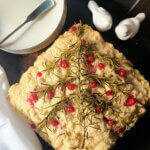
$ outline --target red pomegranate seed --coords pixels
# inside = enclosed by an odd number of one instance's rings
[[[69,83],[68,82],[67,87],[69,90],[74,90],[75,88],[75,84],[71,83]]]
[[[32,129],[36,129],[36,126],[33,124],[30,125]]]
[[[71,105],[67,105],[66,108],[66,112],[71,113],[75,112],[75,108]]]
[[[97,105],[96,112],[98,113],[102,113],[103,112],[103,108],[99,105],[98,107]]]
[[[69,30],[73,32],[76,32],[77,30],[77,28],[74,24]]]
[[[107,92],[106,90],[106,96],[112,96],[113,93],[112,90],[108,90]]]
[[[37,77],[41,77],[42,76],[42,72],[37,72]]]
[[[61,60],[60,63],[60,67],[65,69],[69,67],[69,64],[67,60]]]
[[[129,107],[134,105],[136,102],[136,100],[134,96],[132,95],[130,95],[126,101],[125,106]]]
[[[47,95],[48,97],[48,99],[52,99],[55,95],[55,93],[54,89],[50,89]]]
[[[99,63],[98,65],[98,69],[101,70],[102,70],[106,67],[105,66],[103,63]]]
[[[110,118],[108,119],[106,119],[107,124],[110,126],[114,125],[115,124],[115,120]]]
[[[58,120],[57,120],[54,118],[53,117],[50,121],[50,123],[52,126],[57,127],[59,124]]]
[[[121,68],[122,69],[117,70],[116,73],[121,77],[125,77],[127,73],[126,70],[125,70]]]
[[[88,55],[86,56],[86,60],[88,63],[92,63],[94,60],[94,56],[92,55]]]
[[[118,126],[117,125],[114,129],[115,132],[119,134],[123,132],[124,132],[125,128]]]
[[[86,40],[82,39],[81,41],[81,45],[84,46],[86,45]]]
[[[34,106],[35,103],[38,99],[38,97],[36,93],[30,92],[28,96],[28,101],[32,107],[33,106]]]
[[[97,88],[97,82],[94,81],[90,83],[90,88],[93,89]]]

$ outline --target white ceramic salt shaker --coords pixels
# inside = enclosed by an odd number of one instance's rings
[[[112,17],[110,13],[105,9],[103,7],[99,7],[97,3],[93,0],[91,0],[88,2],[88,6],[89,10],[93,13],[92,14],[93,23],[98,30],[102,32],[107,31],[112,27]]]
[[[115,32],[117,36],[120,40],[127,40],[134,37],[138,32],[140,27],[141,22],[145,19],[145,15],[144,13],[140,13],[138,14],[134,17],[125,19],[118,24],[115,29]]]

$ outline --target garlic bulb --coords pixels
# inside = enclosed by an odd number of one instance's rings
[[[108,11],[103,8],[98,6],[96,2],[92,0],[90,0],[88,4],[88,7],[92,13],[93,17],[92,15],[93,23],[98,30],[102,32],[109,30],[112,26],[112,17]]]
[[[135,36],[137,33],[140,27],[141,22],[145,19],[145,15],[144,13],[140,13],[138,14],[134,17],[130,18],[128,18],[122,21],[116,26],[115,31],[116,34],[118,38],[122,40],[126,40]]]

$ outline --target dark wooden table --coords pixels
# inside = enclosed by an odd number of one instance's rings
[[[127,14],[129,9],[135,0],[129,0],[121,2],[121,0],[96,0],[100,5],[108,9],[111,13],[113,17],[113,26],[111,30],[102,34],[105,40],[114,43],[115,47],[119,49],[129,60],[131,60],[135,67],[136,68],[141,71],[142,74],[144,74],[145,78],[150,81],[150,68],[149,70],[150,62],[150,45],[149,38],[150,40],[149,22],[148,15],[146,20],[142,24],[140,31],[136,37],[130,40],[126,41],[121,41],[117,39],[114,33],[114,28],[118,23],[122,19],[129,16],[135,15],[137,12],[144,11],[149,14],[149,11],[147,9],[150,5],[146,5],[142,0],[141,8],[139,5],[135,8],[131,14]],[[150,107],[144,117],[140,118],[136,126],[126,133],[123,138],[119,139],[113,149],[114,150],[150,150]],[[0,52],[0,63],[6,71],[10,84],[12,84],[19,81],[19,79],[22,73],[27,70],[28,67],[31,66],[36,58],[41,52],[37,52],[32,54],[24,55],[17,55],[11,54],[1,51]],[[92,21],[91,14],[87,8],[87,4],[88,0],[67,0],[68,6],[68,12],[66,22],[64,27],[62,33],[66,30],[75,22],[79,22],[79,20],[90,25],[94,28]],[[53,150],[50,146],[40,138],[43,148],[43,150]]]

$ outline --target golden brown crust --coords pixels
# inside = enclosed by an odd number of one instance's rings
[[[124,56],[124,55],[114,48],[112,44],[105,42],[99,33],[95,31],[90,27],[86,25],[81,26],[80,24],[77,24],[76,27],[83,30],[82,36],[80,37],[79,33],[75,33],[71,31],[68,31],[61,35],[48,50],[44,52],[38,57],[33,66],[28,69],[22,76],[19,83],[14,84],[9,90],[8,94],[8,98],[13,107],[25,118],[28,122],[37,126],[36,131],[50,144],[56,149],[63,150],[69,150],[73,148],[79,149],[83,148],[86,150],[107,150],[117,141],[118,135],[111,131],[122,125],[125,131],[130,129],[134,125],[137,120],[145,111],[144,105],[150,100],[150,91],[149,82],[145,80],[143,76],[137,70],[133,69],[132,65]],[[85,133],[83,126],[84,122],[81,126],[75,124],[80,123],[79,115],[81,112],[80,103],[74,103],[74,107],[76,108],[76,112],[71,115],[66,114],[62,111],[58,112],[59,123],[59,127],[55,128],[50,125],[45,124],[41,127],[39,127],[39,123],[44,119],[48,112],[51,112],[53,107],[48,107],[50,103],[52,105],[62,101],[62,97],[60,86],[56,91],[55,96],[52,100],[46,100],[40,95],[38,100],[32,108],[28,101],[28,94],[36,90],[40,87],[45,88],[41,83],[43,83],[51,85],[55,85],[61,82],[60,76],[64,81],[70,73],[68,69],[62,69],[58,66],[59,60],[57,63],[58,58],[65,57],[63,54],[70,50],[72,55],[68,63],[76,65],[72,59],[77,58],[77,52],[73,52],[79,48],[69,46],[75,43],[79,43],[80,47],[81,40],[86,39],[86,42],[94,45],[95,49],[99,49],[97,54],[97,50],[94,55],[98,54],[104,58],[96,58],[92,65],[97,66],[99,61],[100,60],[105,63],[106,67],[105,71],[102,74],[102,71],[96,71],[97,76],[110,78],[116,82],[118,79],[121,83],[125,83],[124,89],[127,90],[126,84],[130,81],[129,88],[133,88],[132,89],[132,94],[137,98],[137,102],[134,106],[130,107],[125,106],[124,104],[129,95],[127,95],[117,89],[116,96],[112,101],[112,107],[108,107],[102,114],[95,114],[96,117],[98,117],[98,121],[95,119],[92,120],[99,123],[93,127],[99,127],[99,131],[93,128],[88,128]],[[113,69],[111,61],[115,58],[121,64],[121,68],[123,68],[127,71],[127,75],[126,79],[119,77]],[[51,70],[47,73],[43,72],[42,78],[37,78],[37,72],[47,69],[47,65],[49,67],[53,66],[55,69]],[[102,87],[97,88],[96,91],[101,94],[110,88],[107,84]],[[116,124],[112,127],[108,126],[106,119],[109,118],[116,120]],[[71,93],[69,91],[65,91],[67,96],[69,97]],[[103,98],[109,101],[112,98],[107,98],[106,96],[102,96]],[[87,137],[85,142],[84,133],[88,134],[88,139]],[[89,88],[86,82],[84,87],[86,90]],[[84,63],[80,62],[82,67],[86,67]],[[75,80],[74,83],[78,85],[78,81]],[[84,81],[86,77],[81,76]],[[59,95],[61,98],[55,98]],[[79,70],[72,69],[76,72]],[[77,102],[80,102],[80,100],[76,99]]]

